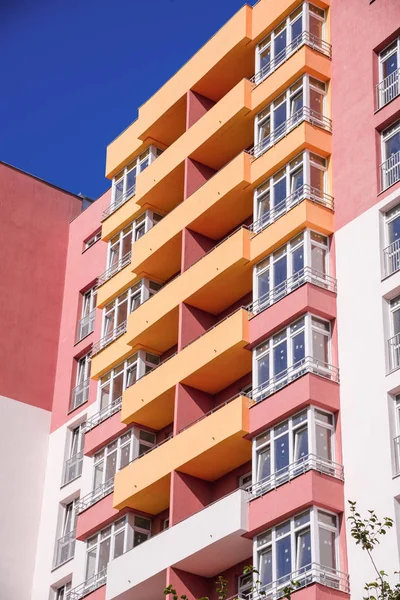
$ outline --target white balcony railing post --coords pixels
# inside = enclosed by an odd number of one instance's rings
[[[93,309],[89,314],[84,317],[78,322],[77,339],[78,342],[84,338],[92,332],[93,332],[94,328],[95,317],[96,309]]]
[[[395,437],[393,441],[394,450],[395,464],[395,474],[399,474],[400,472],[400,435],[396,437]]]
[[[82,450],[70,458],[65,462],[63,480],[63,485],[65,485],[81,476],[82,471],[83,459],[83,450]]]
[[[57,540],[56,544],[53,564],[53,568],[58,567],[74,557],[75,546],[76,536],[76,529],[73,530]]]
[[[71,590],[67,593],[66,600],[79,600],[97,589],[106,583],[107,577],[107,568],[104,568],[81,584],[77,586]]]
[[[381,191],[383,191],[400,181],[400,150],[390,156],[386,161],[382,163],[380,167],[381,173]]]
[[[384,272],[385,278],[396,272],[400,269],[400,239],[397,239],[383,250],[384,260]]]
[[[377,92],[377,109],[381,108],[390,102],[399,95],[399,89],[400,69],[398,69],[392,73],[378,83],[376,88]]]
[[[396,370],[400,367],[400,334],[397,334],[388,340],[388,346],[389,368],[389,372]]]
[[[70,410],[73,410],[78,407],[87,402],[89,394],[90,378],[88,378],[82,382],[75,387],[72,391],[71,396],[71,406]]]

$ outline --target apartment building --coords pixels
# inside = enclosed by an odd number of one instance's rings
[[[10,600],[159,600],[170,583],[190,600],[205,596],[217,600],[215,581],[220,574],[227,580],[228,596],[244,599],[279,598],[290,580],[298,582],[295,599],[362,598],[364,583],[375,576],[361,549],[352,542],[348,521],[348,499],[395,519],[395,526],[377,552],[377,563],[389,573],[399,568],[400,513],[400,96],[399,92],[400,4],[395,0],[263,0],[239,10],[190,61],[139,109],[137,119],[108,146],[105,166],[111,189],[65,227],[56,314],[49,330],[52,371],[46,397],[40,463],[35,481],[35,509],[25,577],[3,573]],[[258,569],[257,579],[242,573],[247,564]],[[34,346],[36,360],[46,359]],[[0,394],[20,400],[12,391]],[[20,489],[21,501],[30,490]]]

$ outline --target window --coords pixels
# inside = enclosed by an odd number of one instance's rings
[[[100,230],[94,234],[84,242],[84,250],[86,250],[92,246],[98,241],[101,239],[101,230]]]
[[[256,50],[255,79],[255,83],[258,84],[269,75],[293,53],[305,43],[311,44],[313,48],[325,53],[330,54],[328,45],[323,42],[324,32],[325,15],[324,11],[308,3],[303,3],[258,44]]]
[[[85,423],[83,423],[78,426],[70,430],[70,437],[68,447],[67,458],[65,466],[63,481],[63,486],[80,476],[82,471],[84,435],[84,431]]]
[[[255,280],[253,284],[254,297],[253,306],[253,312],[258,313],[277,301],[307,281],[327,287],[328,256],[329,242],[328,238],[316,232],[307,230],[302,233],[255,266],[254,271]]]
[[[76,384],[72,392],[71,401],[71,410],[73,410],[87,402],[89,393],[90,375],[90,368],[91,364],[90,359],[90,352],[82,357],[76,360]]]
[[[379,83],[377,87],[378,104],[378,108],[382,107],[399,95],[399,73],[400,51],[400,37],[397,40],[379,54]]]
[[[286,586],[293,579],[301,585],[306,585],[314,581],[333,587],[340,587],[340,573],[336,574],[338,559],[338,531],[337,516],[314,507],[304,512],[287,521],[272,528],[260,535],[256,539],[257,562],[261,589],[268,593],[269,590],[278,590]]]
[[[319,202],[332,208],[332,200],[326,193],[326,178],[327,164],[325,159],[307,151],[298,156],[257,188],[254,193],[254,211],[255,219],[253,228],[256,233],[260,231],[276,220],[301,201],[307,198],[315,202]]]
[[[75,546],[76,514],[75,506],[76,502],[75,500],[62,507],[62,518],[60,530],[60,533],[56,541],[54,561],[54,567],[57,567],[69,560],[73,558],[74,554]]]
[[[136,184],[136,179],[137,175],[146,169],[162,152],[162,150],[151,145],[148,149],[133,161],[118,174],[114,177],[112,185],[111,205],[115,210],[135,194]]]
[[[335,470],[333,463],[334,457],[334,434],[335,420],[332,414],[310,406],[287,420],[264,432],[253,440],[254,467],[253,482],[253,495],[263,494],[312,468],[334,476],[342,476],[341,470]]]
[[[400,474],[400,395],[398,394],[395,398],[395,430],[394,447],[395,469],[395,474]]]
[[[248,598],[253,590],[253,577],[252,572],[248,574],[244,574],[238,577],[238,600]]]
[[[97,290],[96,285],[86,292],[82,294],[82,303],[81,318],[78,325],[78,341],[81,340],[92,332],[94,328],[95,314],[96,303],[97,295]]]
[[[252,480],[252,472],[248,473],[239,477],[239,487],[242,488],[246,488],[250,486],[251,486]]]
[[[384,250],[384,266],[385,276],[389,276],[400,269],[400,206],[398,205],[391,210],[385,215],[386,231],[386,247]]]
[[[382,133],[382,154],[381,179],[382,191],[393,185],[400,180],[400,120],[391,127],[386,130]]]
[[[319,81],[314,78],[305,75],[295,83],[257,115],[255,119],[255,147],[254,152],[255,156],[259,156],[278,141],[293,128],[305,119],[310,120],[314,124],[324,128],[330,128],[329,121],[324,117],[325,111],[325,83]]]
[[[162,530],[170,529],[169,528],[169,518],[167,518],[163,520],[162,525]]]
[[[253,399],[262,400],[272,393],[309,371],[330,378],[332,377],[330,366],[330,323],[308,314],[279,332],[264,342],[253,351],[254,362],[253,369]]]
[[[143,430],[137,432],[134,428],[130,430],[109,444],[94,455],[94,468],[93,491],[104,485],[110,484],[110,490],[115,473],[125,467],[135,458],[154,446],[156,441],[156,437],[154,433]]]
[[[57,600],[68,600],[68,593],[71,589],[71,582],[68,582],[63,585],[55,590],[55,594],[54,599]]]
[[[90,586],[90,581],[96,575],[101,577],[104,573],[104,584],[106,576],[106,569],[108,562],[121,556],[123,553],[145,541],[150,537],[151,524],[151,520],[138,516],[130,515],[130,517],[125,517],[116,521],[87,540],[86,547],[86,570],[85,580]],[[97,577],[97,587],[99,585]]]
[[[99,402],[101,411],[108,407],[111,408],[119,402],[122,396],[123,391],[135,383],[137,379],[143,376],[159,364],[159,357],[151,354],[140,349],[139,351],[119,365],[115,367],[100,379],[99,392]]]
[[[389,362],[389,370],[391,371],[400,367],[400,295],[390,301],[390,339],[388,340]]]

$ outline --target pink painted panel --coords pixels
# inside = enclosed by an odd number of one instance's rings
[[[179,308],[179,334],[178,349],[179,351],[191,342],[200,336],[217,322],[217,317],[211,314],[197,308],[184,303],[180,303]]]
[[[181,272],[185,271],[211,249],[217,243],[213,240],[189,229],[185,228],[183,231],[182,240],[182,249]]]
[[[52,408],[58,346],[68,243],[69,222],[81,212],[81,200],[72,195],[0,162],[0,200],[1,204],[0,237],[2,244],[0,267],[1,294],[0,299],[0,329],[2,333],[2,342],[0,346],[0,394],[13,399],[47,410]]]
[[[215,174],[215,170],[190,158],[186,158],[184,165],[184,199],[186,199],[196,191],[209,179]]]
[[[249,473],[251,473],[252,467],[251,461],[248,462],[233,470],[217,480],[212,483],[212,502],[214,502],[238,489],[240,477]]]
[[[255,346],[308,311],[316,315],[329,320],[336,318],[336,294],[316,286],[307,283],[257,315],[249,321],[250,348]]]
[[[105,600],[106,596],[106,585],[104,585],[89,594],[85,595],[85,599],[86,598],[90,600]]]
[[[104,421],[96,427],[85,434],[84,441],[84,454],[90,456],[91,456],[101,448],[108,444],[111,440],[118,437],[131,428],[132,428],[132,424],[128,426],[121,422],[121,413],[118,412]]]
[[[310,471],[254,500],[249,503],[249,531],[246,537],[253,537],[261,532],[312,505],[316,505],[327,510],[340,514],[344,509],[344,499],[343,482],[327,475],[320,474],[315,471]]]
[[[204,115],[216,102],[202,95],[191,90],[187,91],[186,120],[186,129],[188,129]]]
[[[243,571],[244,567],[253,564],[253,559],[250,555],[250,557],[243,561],[235,565],[223,572],[218,574],[222,576],[227,582],[227,598],[235,597],[238,592],[238,578],[243,575]],[[215,590],[217,586],[214,584],[211,589],[211,593],[209,596],[210,600],[218,600],[219,593]],[[213,580],[217,580],[217,577],[214,577]]]
[[[208,578],[187,572],[177,568],[168,567],[166,579],[167,581],[167,585],[172,585],[176,589],[179,596],[186,595],[189,600],[196,600],[197,598],[210,597],[210,592],[214,586],[213,582]]]
[[[127,510],[123,510],[119,511],[113,507],[113,494],[111,493],[77,516],[76,539],[83,541],[95,532],[98,531],[116,519],[126,514]]]
[[[174,525],[189,516],[197,512],[206,506],[211,502],[212,483],[175,471],[171,475],[171,491],[170,514],[170,526]]]
[[[177,384],[175,390],[175,404],[174,427],[175,434],[179,431],[211,410],[214,406],[214,401],[213,396],[195,388],[182,384]]]

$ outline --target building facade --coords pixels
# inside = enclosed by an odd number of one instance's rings
[[[15,478],[19,497],[33,493],[32,515],[25,515],[31,530],[24,577],[0,572],[6,600],[159,600],[169,584],[190,600],[219,597],[214,583],[219,575],[227,579],[228,597],[279,598],[290,580],[298,582],[295,598],[362,598],[364,583],[374,578],[374,571],[350,536],[347,500],[356,500],[361,510],[373,509],[396,522],[377,552],[377,563],[389,573],[399,569],[400,513],[400,4],[395,0],[261,0],[252,7],[244,5],[188,63],[139,109],[138,117],[107,149],[106,173],[112,188],[80,215],[79,199],[64,198],[62,227],[57,269],[31,278],[19,273],[34,289],[50,287],[56,298],[45,297],[41,306],[51,305],[50,318],[25,357],[31,365],[49,358],[48,380],[33,372],[34,386],[12,369],[0,384],[0,393],[20,410],[41,409],[41,424],[24,417],[39,438],[33,488]],[[32,471],[19,448],[17,468]],[[23,328],[40,321],[33,307]],[[6,513],[16,514],[10,496]],[[242,574],[250,564],[259,574]],[[20,547],[11,548],[10,565]]]

